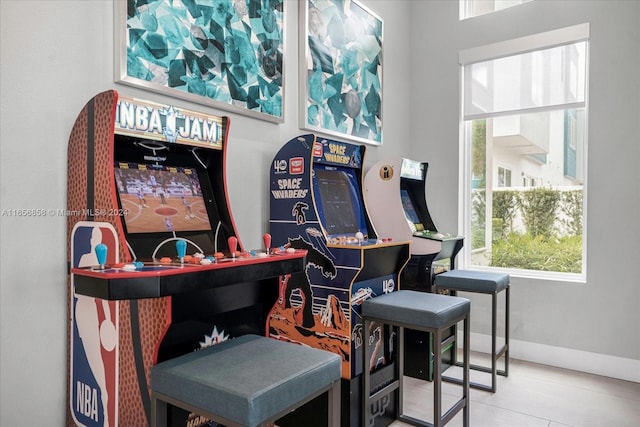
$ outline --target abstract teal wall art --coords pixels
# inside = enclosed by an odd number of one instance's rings
[[[304,0],[300,5],[300,92],[300,127],[359,142],[381,145],[383,125],[382,117],[383,21],[370,10],[356,0]]]
[[[116,82],[144,88],[152,91],[273,122],[283,122],[284,80],[283,75],[284,27],[284,0],[127,0],[115,2],[115,62]]]

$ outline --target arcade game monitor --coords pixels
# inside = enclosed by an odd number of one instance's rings
[[[358,232],[363,234],[362,241],[369,236],[358,178],[353,169],[322,165],[315,165],[314,170],[313,188],[320,221],[330,241],[344,237],[355,237]]]
[[[190,242],[199,253],[217,253],[219,239],[213,234],[211,218],[215,218],[217,232],[222,224],[219,218],[207,172],[193,167],[171,166],[159,164],[141,164],[125,161],[117,161],[114,171],[119,205],[125,214],[123,226],[131,252],[135,251],[135,257],[150,260],[175,255],[175,247],[161,245],[165,240],[180,237]]]

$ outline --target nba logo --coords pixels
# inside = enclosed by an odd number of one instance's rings
[[[110,427],[117,426],[118,354],[118,303],[76,294],[72,276],[70,297],[71,309],[70,336],[71,340],[70,383],[70,407],[73,418],[77,425]],[[100,222],[83,222],[74,225],[71,237],[71,259],[72,267],[90,267],[98,265],[95,247],[101,243],[108,247],[107,264],[118,263],[117,233],[111,224]]]

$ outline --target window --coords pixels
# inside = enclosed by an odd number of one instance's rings
[[[528,175],[523,175],[523,182],[522,186],[525,187],[534,187],[538,185],[539,185],[540,180]]]
[[[500,187],[511,187],[511,170],[507,168],[503,167],[498,167],[498,181],[497,186]]]
[[[504,9],[526,3],[533,0],[460,0],[460,20],[466,19],[482,15]]]
[[[467,237],[461,261],[466,268],[508,269],[512,274],[573,280],[585,280],[585,222],[582,208],[586,193],[586,160],[587,76],[589,24],[571,27],[459,52],[462,69],[462,158],[463,230]]]

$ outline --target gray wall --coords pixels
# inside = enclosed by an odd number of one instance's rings
[[[365,1],[385,22],[384,147],[368,149],[366,164],[397,154],[431,162],[428,194],[433,215],[441,230],[457,230],[458,130],[458,84],[457,53],[459,49],[581,22],[592,22],[591,110],[589,136],[589,264],[587,285],[513,279],[513,334],[516,339],[640,360],[638,333],[638,280],[632,273],[640,253],[638,169],[635,165],[639,153],[640,93],[637,71],[640,64],[640,2],[547,2],[539,0],[507,13],[514,18],[513,25],[499,25],[491,18],[461,24],[457,20],[457,2]],[[33,208],[56,209],[66,207],[66,150],[69,133],[78,112],[94,94],[113,87],[124,94],[218,114],[227,113],[119,85],[113,83],[113,22],[111,1],[39,1],[1,0],[0,5],[0,193],[2,209]],[[65,218],[50,216],[39,218],[0,218],[0,425],[32,425],[34,404],[47,425],[63,425],[65,412],[67,311]],[[228,181],[232,208],[240,235],[246,247],[258,247],[268,222],[268,166],[281,145],[301,132],[297,124],[297,2],[287,1],[285,124],[277,125],[231,114]],[[485,325],[480,322],[475,327],[482,333]]]
[[[640,335],[637,328],[640,323],[640,279],[637,272],[640,259],[640,166],[640,18],[640,1],[555,1],[537,0],[516,7],[467,21],[458,21],[458,1],[422,1],[413,3],[411,24],[412,40],[412,82],[415,86],[412,99],[411,120],[412,143],[407,148],[408,155],[431,162],[427,191],[431,213],[441,230],[456,230],[458,218],[459,88],[458,51],[464,49],[587,22],[592,30],[590,39],[587,220],[587,284],[512,278],[512,339],[640,360]],[[475,298],[473,302],[478,315],[472,314],[474,331],[488,333],[488,300]]]

